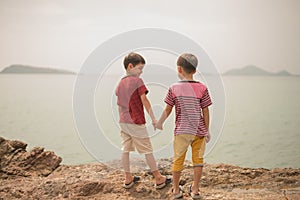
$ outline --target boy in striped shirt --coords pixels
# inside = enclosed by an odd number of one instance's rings
[[[193,79],[193,75],[195,74],[198,61],[194,55],[190,54],[183,54],[177,59],[178,73],[178,77],[182,80],[179,82],[174,84],[169,88],[168,93],[165,99],[166,107],[160,119],[155,127],[161,130],[164,122],[170,114],[175,104],[176,116],[174,135],[174,158],[172,167],[173,179],[173,199],[179,199],[183,197],[182,192],[179,187],[180,176],[182,171],[186,153],[188,146],[191,145],[192,151],[192,158],[194,169],[194,182],[189,188],[189,193],[193,199],[200,199],[201,197],[199,193],[199,183],[201,178],[203,165],[203,159],[206,142],[210,141],[209,126],[209,111],[208,107],[212,104],[207,88],[203,83],[198,82]]]

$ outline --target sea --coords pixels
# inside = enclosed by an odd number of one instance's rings
[[[71,165],[113,160],[119,157],[113,149],[121,149],[121,142],[118,124],[118,120],[114,89],[120,79],[119,75],[102,76],[96,87],[93,102],[94,114],[101,133],[88,134],[93,143],[85,142],[87,133],[77,128],[79,120],[85,116],[75,119],[74,108],[74,87],[77,79],[77,75],[43,74],[0,74],[0,136],[8,139],[25,141],[28,145],[28,150],[36,146],[44,147],[48,151],[53,151],[63,158],[63,163]],[[214,139],[215,144],[206,155],[205,163],[223,163],[236,165],[244,167],[265,168],[283,168],[287,167],[300,168],[300,76],[220,76],[224,89],[224,101],[225,113],[218,117],[212,115],[210,125],[214,131],[213,126],[221,121],[222,126],[218,133],[211,132],[212,136],[217,135]],[[174,114],[172,114],[164,126],[164,131],[151,131],[151,139],[157,158],[172,157],[172,148],[168,153],[158,154],[166,145],[172,145],[174,122]],[[153,106],[158,118],[164,106],[163,100],[168,87],[153,83],[148,83],[145,79],[145,83],[149,85],[149,99]],[[167,74],[162,79],[171,82],[176,82],[178,78]],[[96,155],[94,149],[99,149],[104,154]],[[152,129],[147,115],[147,128]],[[214,104],[215,113],[219,112]]]

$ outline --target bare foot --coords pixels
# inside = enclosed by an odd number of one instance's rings
[[[123,183],[128,184],[132,182],[134,177],[131,175],[129,176],[125,176],[125,182]]]
[[[166,179],[166,177],[164,176],[160,176],[160,177],[156,179],[156,185],[161,185],[159,184],[165,183]]]

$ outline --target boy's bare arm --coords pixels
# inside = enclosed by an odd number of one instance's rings
[[[205,124],[206,129],[209,130],[209,110],[207,106],[206,108],[204,108],[202,109],[203,113],[203,116]]]
[[[157,123],[156,128],[162,130],[163,124],[170,114],[172,110],[173,107],[169,105],[166,105],[166,106],[158,122]]]
[[[153,112],[152,109],[151,105],[145,93],[141,95],[141,99],[142,103],[149,115],[151,119],[153,124],[156,124],[156,120]]]
[[[205,124],[206,129],[208,132],[208,134],[206,138],[207,142],[209,142],[211,135],[210,137],[209,128],[209,110],[207,106],[206,108],[204,108],[202,109],[203,113],[203,116]]]

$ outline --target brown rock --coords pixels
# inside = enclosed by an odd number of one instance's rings
[[[58,167],[62,160],[62,159],[54,154],[54,152],[44,151],[44,148],[36,147],[31,150],[32,151],[27,152],[26,149],[27,144],[23,142],[19,141],[13,141],[5,140],[4,138],[0,138],[0,154],[1,158],[0,163],[0,178],[12,178],[16,176],[41,176],[39,175],[46,176],[50,174],[50,173]]]
[[[152,174],[146,170],[143,161],[139,160],[133,161],[137,175],[141,176],[141,181],[132,188],[127,190],[122,187],[123,183],[123,172],[119,169],[120,161],[112,161],[109,166],[99,163],[72,166],[64,165],[59,165],[62,159],[58,157],[52,152],[44,151],[44,148],[33,148],[30,152],[26,152],[26,144],[21,142],[11,142],[0,137],[0,152],[3,157],[1,157],[0,186],[0,199],[97,199],[101,199],[105,200],[110,199],[133,200],[148,199],[169,199],[171,192],[171,185],[161,190],[155,190]],[[300,169],[294,169],[288,168],[282,169],[278,168],[271,170],[261,168],[255,169],[222,164],[208,164],[204,167],[200,190],[203,199],[211,200],[234,199],[240,200],[245,199],[259,200],[264,199],[268,200],[281,199],[300,199]],[[181,183],[185,190],[184,196],[186,200],[190,198],[186,187],[191,184],[193,180],[191,163],[185,162],[185,168],[182,172],[182,179]],[[161,170],[164,175],[170,174],[172,159],[163,159],[158,161]]]

